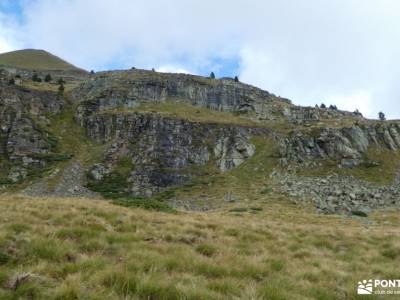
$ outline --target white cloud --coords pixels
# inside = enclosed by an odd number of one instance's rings
[[[17,34],[17,27],[18,27],[15,23],[15,21],[12,16],[8,16],[0,12],[0,53],[8,52],[17,49],[17,44],[18,44],[15,39],[15,38]]]
[[[351,111],[355,111],[357,108],[365,116],[372,118],[376,118],[378,114],[374,115],[373,105],[372,94],[367,91],[357,91],[353,93],[346,95],[332,95],[327,98],[327,104],[334,103],[341,109]]]
[[[238,0],[234,2],[226,0],[156,0],[143,1],[135,0],[36,0],[24,2],[23,23],[6,36],[0,28],[0,38],[13,47],[17,44],[16,40],[23,42],[23,46],[46,49],[86,69],[101,69],[113,65],[127,67],[153,68],[170,72],[208,72],[218,69],[216,61],[229,61],[235,59],[239,61],[239,75],[241,80],[264,88],[276,94],[290,98],[297,104],[313,105],[317,103],[337,101],[336,105],[344,107],[350,99],[356,99],[358,108],[368,115],[375,115],[380,110],[387,112],[387,117],[400,117],[398,79],[400,75],[400,1],[394,0],[280,0]]]
[[[241,49],[240,54],[240,77],[241,81],[246,82],[251,82],[252,84],[265,89],[269,89],[274,88],[273,90],[278,90],[278,87],[284,83],[286,76],[285,72],[286,70],[279,68],[279,62],[274,60],[266,53],[261,49],[255,49],[246,46]]]
[[[0,38],[0,53],[8,52],[13,50],[12,46],[7,42],[8,41],[1,37]]]
[[[158,68],[157,69],[158,72],[171,73],[176,73],[189,74],[193,74],[196,72],[190,71],[182,67],[174,65],[163,65]]]

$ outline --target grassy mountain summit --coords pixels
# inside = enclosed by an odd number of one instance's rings
[[[58,57],[44,50],[28,49],[21,50],[15,51],[0,54],[0,65],[11,67],[15,67],[24,69],[47,70],[61,70],[65,71],[70,70],[80,70],[80,69]]]

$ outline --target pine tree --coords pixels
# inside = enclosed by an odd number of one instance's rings
[[[234,80],[235,82],[239,82],[239,80],[238,76],[235,76]]]
[[[380,118],[378,119],[382,121],[386,120],[385,114],[383,112],[379,112],[378,117]]]
[[[47,82],[51,82],[52,80],[52,78],[50,74],[47,74],[45,77],[44,81]]]
[[[32,81],[37,82],[41,82],[41,78],[39,77],[37,73],[34,73],[32,76]]]
[[[211,72],[210,77],[211,79],[215,79],[215,75],[214,72]]]

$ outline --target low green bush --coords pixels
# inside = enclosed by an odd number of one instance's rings
[[[137,198],[126,198],[116,199],[112,202],[115,204],[120,205],[127,207],[137,207],[150,210],[166,212],[174,212],[175,210],[166,203],[158,200],[156,199],[135,197]]]
[[[235,207],[237,208],[233,208],[228,211],[230,212],[247,212],[248,209],[243,207]]]

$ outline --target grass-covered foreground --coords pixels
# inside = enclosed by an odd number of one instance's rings
[[[356,294],[356,284],[359,279],[378,278],[398,279],[400,275],[398,269],[400,254],[399,230],[400,218],[396,212],[381,212],[371,215],[370,220],[318,215],[285,202],[278,202],[266,199],[255,206],[228,207],[212,212],[187,212],[165,213],[117,206],[103,200],[69,199],[38,199],[15,196],[2,196],[0,200],[0,299],[360,299]]]

